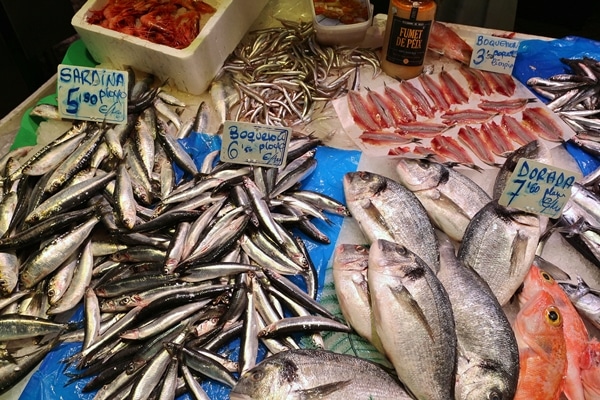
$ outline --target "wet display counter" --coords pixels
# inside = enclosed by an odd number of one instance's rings
[[[380,154],[360,145],[350,133],[353,123],[347,109],[347,100],[343,98],[335,104],[329,103],[302,127],[303,131],[321,140],[323,145],[318,151],[318,166],[306,184],[306,188],[326,193],[339,200],[344,201],[342,182],[345,172],[370,171],[395,179],[397,158]],[[18,146],[40,146],[50,141],[69,126],[70,122],[61,123],[47,122],[37,127],[38,120],[31,121],[27,113],[41,98],[54,96],[57,80],[53,78],[0,122],[1,148],[6,152],[16,139]],[[520,90],[527,90],[525,83],[530,76],[548,76],[561,69],[559,58],[593,54],[595,44],[569,40],[560,42],[550,39],[510,33],[511,38],[525,41],[528,50],[513,74],[521,82]],[[80,383],[63,386],[68,379],[63,376],[60,361],[77,350],[79,346],[70,344],[53,351],[28,383],[26,379],[4,395],[0,396],[2,400],[34,397],[49,400],[58,396],[65,399],[92,399],[92,394],[80,394]],[[319,273],[319,297],[339,313],[339,307],[336,303],[330,268],[332,255],[338,243],[364,244],[366,240],[359,226],[353,218],[331,217],[332,224],[322,227],[330,235],[331,243],[325,246],[311,245],[309,251]],[[580,276],[592,287],[600,287],[600,271],[565,242],[560,235],[554,235],[545,247],[542,256],[563,269],[573,277]],[[270,0],[251,30],[277,26],[279,20],[310,21],[312,15],[305,3],[292,8],[285,7],[285,0]],[[183,100],[187,105],[180,118],[192,118],[202,101],[212,104],[211,119],[207,126],[207,132],[216,133],[220,127],[216,107],[209,93],[191,95],[166,87],[166,91]],[[552,157],[556,166],[584,175],[594,168],[594,161],[569,151],[561,144],[552,144]],[[459,170],[482,187],[486,192],[491,193],[498,168],[484,165],[480,168],[459,168]],[[438,73],[442,70],[459,76],[460,63],[430,52],[426,59],[426,70]],[[365,67],[361,72],[360,87],[378,91],[394,83],[393,79],[372,73],[372,69]],[[365,46],[376,47],[381,44],[386,16],[377,15],[364,41]],[[460,25],[448,24],[469,44],[478,33],[504,35],[508,33]],[[206,389],[213,399],[227,398],[226,389],[218,387]],[[506,305],[505,310],[510,319],[514,319],[519,306],[515,302]],[[540,52],[556,60],[552,64],[541,58]],[[76,53],[85,50],[79,42],[71,50]],[[597,330],[590,326],[590,332],[597,338]],[[32,143],[31,132],[37,135]]]

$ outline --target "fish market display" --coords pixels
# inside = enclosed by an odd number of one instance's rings
[[[553,280],[537,255],[555,231],[585,257],[600,266],[598,182],[575,184],[563,215],[555,221],[499,205],[497,200],[518,160],[524,157],[553,165],[549,150],[570,139],[575,121],[589,134],[595,129],[594,96],[596,65],[586,58],[572,63],[574,75],[534,82],[542,93],[554,93],[550,108],[543,105],[510,76],[467,68],[472,48],[444,24],[434,22],[430,47],[463,65],[401,82],[381,75],[375,50],[318,45],[312,24],[281,20],[281,26],[250,32],[230,56],[210,88],[210,101],[202,101],[188,118],[189,105],[167,92],[150,76],[136,78],[131,69],[127,124],[114,125],[77,121],[43,148],[10,152],[0,157],[0,350],[0,393],[7,392],[55,348],[68,342],[82,345],[61,360],[59,373],[75,391],[95,399],[140,399],[209,398],[254,399],[560,399],[591,399],[600,396],[600,346],[596,332],[600,310],[597,282],[566,274]],[[144,15],[126,13],[132,2],[110,2],[93,16],[132,34],[155,36],[171,47],[185,46],[180,37],[192,40],[198,34],[200,14],[206,16],[215,10],[201,2],[135,3]],[[294,127],[285,165],[276,169],[220,161],[218,128],[226,119]],[[307,188],[304,184],[319,172],[324,149],[308,124],[329,118],[325,111],[331,101],[347,133],[374,165],[387,167],[385,174],[369,168],[335,172],[338,178],[320,177],[321,185],[343,188],[343,201]],[[320,261],[327,270],[326,283],[310,255],[322,245],[332,245],[343,222],[360,230],[355,242],[338,241]],[[490,195],[459,169],[467,166],[470,173],[499,169]],[[336,7],[356,2],[314,2],[324,15],[336,17]],[[39,105],[31,113],[42,118],[59,118],[56,108]],[[360,81],[365,69],[372,74],[368,85]],[[175,4],[177,15],[160,16]],[[183,32],[169,35],[167,25],[175,26]],[[587,139],[582,129],[572,141]],[[558,88],[569,90],[560,100]]]
[[[59,342],[83,341],[81,350],[64,361],[73,382],[88,376],[94,377],[81,388],[84,393],[96,392],[94,399],[146,398],[153,393],[201,392],[199,381],[208,379],[227,387],[235,386],[238,374],[250,370],[267,350],[273,354],[300,346],[296,333],[303,331],[310,346],[322,347],[321,330],[346,331],[351,330],[315,301],[318,275],[303,241],[329,241],[315,220],[331,224],[328,215],[348,216],[348,209],[336,199],[302,188],[302,181],[314,171],[318,141],[308,136],[293,137],[288,152],[287,164],[279,169],[222,163],[207,149],[206,156],[194,161],[177,138],[184,124],[168,112],[172,106],[159,103],[158,91],[150,86],[130,103],[129,123],[120,127],[75,120],[69,130],[21,162],[7,162],[2,181],[2,285],[5,319],[0,321],[0,338],[6,346],[9,369],[0,377],[2,390],[8,390]],[[81,324],[64,324],[57,321],[83,303],[85,315]],[[231,360],[217,351],[238,339],[238,356]],[[27,338],[45,336],[45,340],[33,347]],[[303,240],[290,230],[294,225],[307,234]],[[148,83],[138,79],[135,88]]]
[[[198,35],[201,29],[201,19],[204,24],[203,17],[212,15],[216,10],[213,6],[203,1],[187,1],[173,0],[163,1],[109,0],[100,10],[92,10],[87,22],[94,24],[129,35],[177,49],[187,48]]]
[[[359,87],[349,91],[347,95],[332,102],[347,134],[362,151],[372,156],[411,156],[418,150],[418,154],[433,156],[440,161],[457,163],[468,166],[488,169],[502,165],[507,154],[536,139],[543,140],[550,149],[574,135],[573,131],[529,92],[526,87],[507,75],[472,69],[462,66],[456,70],[425,74],[403,82],[391,81],[383,77],[371,83],[369,87]]]
[[[323,350],[292,350],[279,353],[266,359],[250,370],[244,373],[232,390],[230,399],[235,400],[254,399],[271,400],[299,398],[314,398],[340,400],[351,398],[412,400],[395,378],[377,364],[355,357],[335,353]]]

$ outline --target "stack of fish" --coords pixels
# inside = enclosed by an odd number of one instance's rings
[[[360,77],[360,66],[367,65],[372,67],[374,76],[380,73],[379,58],[374,50],[363,48],[320,45],[317,41],[313,24],[304,22],[281,21],[284,26],[255,31],[251,33],[249,38],[238,46],[226,61],[219,76],[215,79],[217,84],[231,82],[237,91],[236,109],[230,119],[281,126],[292,126],[309,123],[318,109],[318,104],[327,105],[329,101],[344,95],[349,89],[357,87]]]
[[[312,346],[321,346],[319,331],[349,329],[316,301],[317,274],[303,242],[290,228],[297,227],[318,243],[330,240],[313,221],[330,222],[327,214],[349,215],[344,205],[331,197],[301,188],[302,181],[315,170],[318,141],[306,136],[292,138],[285,166],[278,169],[221,163],[213,151],[196,164],[176,138],[186,126],[164,99],[179,107],[183,104],[153,89],[132,100],[128,123],[121,127],[74,120],[72,128],[20,163],[12,152],[3,157],[2,174],[0,276],[3,313],[0,317],[0,340],[6,353],[0,377],[0,389],[5,392],[23,377],[60,341],[83,341],[81,351],[65,362],[71,366],[72,381],[95,375],[83,388],[83,392],[98,391],[95,398],[169,398],[188,390],[198,398],[206,398],[199,381],[209,379],[230,387],[236,383],[236,375],[255,366],[260,349],[273,353],[300,347],[292,334],[300,330],[312,338]],[[238,337],[240,356],[232,361],[217,351]],[[62,323],[83,302],[85,315],[82,323]],[[205,115],[200,111],[192,125],[198,126]],[[175,168],[184,176],[175,183]],[[138,93],[142,80],[129,93]]]
[[[585,334],[581,339],[567,332],[572,323],[563,323],[573,306],[561,289],[562,297],[554,293],[546,303],[525,305],[525,297],[521,297],[523,306],[512,327],[504,309],[523,284],[530,285],[528,275],[540,270],[535,265],[548,265],[535,255],[548,222],[542,217],[499,205],[497,199],[506,183],[506,178],[520,156],[550,163],[548,150],[539,140],[520,148],[511,155],[499,173],[492,198],[462,173],[427,159],[399,159],[395,179],[365,171],[347,173],[344,182],[347,205],[368,241],[365,245],[338,244],[333,259],[333,280],[343,316],[356,332],[369,341],[390,360],[407,392],[420,399],[530,398],[532,387],[539,388],[542,398],[553,398],[563,392],[577,399],[582,387],[590,394],[598,381],[588,377],[594,372],[596,343]],[[578,350],[553,349],[542,343],[544,321],[556,325],[559,335],[556,340],[578,342]],[[548,392],[535,385],[536,380],[548,382]],[[570,378],[563,386],[562,379],[568,364]],[[540,370],[534,366],[534,356],[544,361]],[[588,364],[585,368],[577,359],[585,354]],[[551,386],[557,370],[559,385]],[[578,385],[579,392],[573,390],[572,385]]]
[[[567,141],[573,145],[596,157],[600,156],[600,120],[598,116],[600,109],[598,105],[598,93],[600,89],[600,65],[598,61],[589,57],[580,58],[561,58],[560,60],[565,67],[565,72],[546,77],[537,76],[529,78],[526,82],[530,89],[548,102],[547,107],[563,119],[577,134]],[[598,186],[600,171],[589,175],[583,183],[590,186]]]

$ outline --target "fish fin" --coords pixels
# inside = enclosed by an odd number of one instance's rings
[[[294,392],[298,395],[294,396],[299,400],[312,400],[321,399],[345,387],[351,383],[351,380],[347,380],[343,381],[338,381],[317,386],[308,389],[298,390]]]
[[[524,237],[521,232],[522,231],[518,231],[514,238],[511,247],[511,255],[509,275],[511,277],[518,273],[517,268],[522,265],[523,256],[527,250],[528,240],[527,236]]]
[[[389,237],[394,237],[393,231],[377,207],[368,199],[362,206],[369,216],[381,226],[385,229],[385,231],[391,236]]]
[[[427,332],[430,338],[433,339],[434,337],[434,333],[427,319],[423,310],[415,299],[409,291],[404,287],[399,288],[395,288],[391,290],[395,298],[400,302],[409,305],[410,309],[411,309],[416,320],[420,322]]]

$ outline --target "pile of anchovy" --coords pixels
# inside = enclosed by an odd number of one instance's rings
[[[237,91],[236,106],[231,119],[280,126],[292,126],[310,122],[318,102],[325,102],[345,95],[349,89],[358,88],[360,66],[367,65],[372,67],[374,76],[380,73],[379,60],[375,51],[371,49],[351,47],[321,45],[317,42],[313,23],[281,21],[282,26],[251,32],[247,39],[242,41],[226,61],[217,80],[234,86]]]
[[[0,340],[4,354],[0,375],[0,391],[5,392],[29,372],[57,344],[66,341],[82,341],[82,350],[66,361],[73,380],[94,376],[83,388],[84,393],[96,391],[95,399],[166,399],[189,390],[197,398],[208,398],[199,383],[207,380],[233,387],[239,374],[256,365],[260,346],[270,354],[299,347],[298,331],[315,346],[322,346],[319,330],[350,330],[316,301],[317,274],[303,241],[292,227],[304,232],[306,240],[327,243],[329,239],[317,226],[331,222],[327,214],[349,215],[345,206],[331,197],[301,188],[302,181],[317,167],[315,155],[319,141],[308,136],[291,138],[285,166],[273,168],[219,162],[217,151],[208,153],[199,167],[176,138],[188,123],[175,122],[182,103],[158,89],[149,89],[148,82],[140,79],[130,93],[128,124],[114,125],[77,121],[64,133],[20,163],[14,151],[1,158],[2,190],[0,221]],[[232,360],[218,351],[239,338],[239,357]],[[64,323],[82,302],[85,316],[81,323]],[[183,172],[183,178],[176,182],[175,169]],[[199,111],[195,118],[206,118]]]
[[[527,84],[534,92],[548,100],[547,106],[563,119],[576,133],[568,142],[597,157],[600,156],[600,111],[600,61],[590,57],[581,58],[561,58],[560,61],[567,67],[567,72],[556,74],[548,78],[534,77],[528,79]],[[584,178],[583,183],[597,192],[600,181],[600,170]]]

